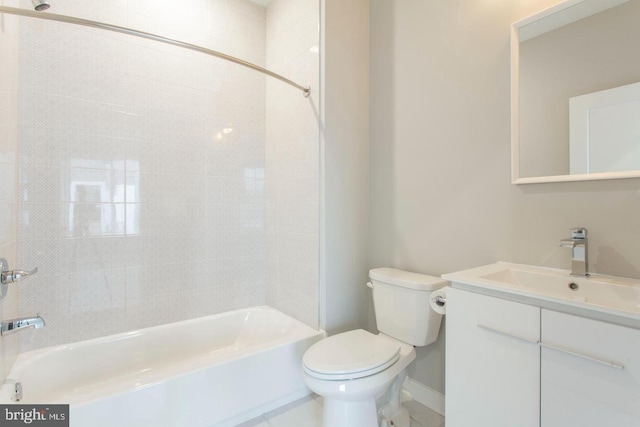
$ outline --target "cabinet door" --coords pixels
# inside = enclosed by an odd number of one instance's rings
[[[540,308],[451,288],[447,293],[446,356],[446,427],[539,427],[540,353],[539,344]]]
[[[566,427],[570,426],[589,427],[613,426],[618,427],[640,427],[640,330],[542,309],[541,397],[541,427]]]

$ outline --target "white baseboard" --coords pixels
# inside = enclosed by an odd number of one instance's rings
[[[402,387],[411,394],[414,400],[423,405],[443,416],[445,415],[445,395],[409,377],[407,377]]]

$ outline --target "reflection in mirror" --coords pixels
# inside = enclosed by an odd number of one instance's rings
[[[640,0],[570,0],[512,25],[512,166],[514,183],[546,182],[631,177],[640,175],[640,51],[637,44],[640,39]]]
[[[632,84],[570,98],[570,174],[595,173],[619,171],[640,170],[640,83]]]

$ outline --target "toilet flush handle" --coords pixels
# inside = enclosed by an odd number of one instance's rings
[[[368,287],[372,289],[374,288],[374,287],[371,281],[369,281],[366,283],[367,287]]]

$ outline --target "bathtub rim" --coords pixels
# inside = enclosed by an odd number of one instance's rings
[[[52,354],[120,340],[135,336],[142,335],[146,332],[172,328],[185,327],[192,323],[197,323],[216,318],[232,316],[239,313],[258,311],[274,312],[292,321],[295,325],[292,335],[286,335],[282,338],[243,348],[200,359],[192,368],[182,364],[152,368],[148,375],[148,379],[141,381],[139,385],[131,386],[132,379],[124,379],[114,384],[95,389],[89,392],[87,397],[78,396],[70,399],[56,400],[44,402],[49,404],[60,403],[79,407],[107,398],[113,398],[140,390],[156,386],[182,376],[190,375],[233,360],[243,360],[266,352],[278,347],[316,337],[323,339],[327,334],[323,329],[315,329],[292,317],[272,307],[265,305],[261,305],[224,312],[122,332],[115,334],[47,347],[18,354],[17,358],[7,377],[0,387],[0,404],[13,404],[18,403],[8,398],[15,382],[19,382],[23,371],[38,360],[46,358]]]

